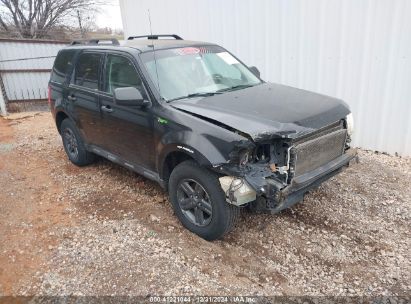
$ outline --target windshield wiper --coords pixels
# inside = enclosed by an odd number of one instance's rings
[[[217,92],[223,92],[232,91],[234,90],[246,88],[254,86],[254,84],[242,84],[240,85],[236,85],[231,87],[218,90]]]
[[[222,89],[218,90],[214,92],[202,92],[194,93],[179,97],[168,100],[166,101],[168,102],[172,102],[172,101],[184,99],[196,97],[203,97],[212,96],[217,94],[221,94],[225,92],[251,87],[256,85],[254,84],[240,84],[242,85],[238,85]]]
[[[177,100],[190,98],[199,97],[203,97],[212,96],[216,94],[222,94],[218,91],[216,92],[202,92],[194,93],[179,97],[168,100],[166,101],[169,102]]]

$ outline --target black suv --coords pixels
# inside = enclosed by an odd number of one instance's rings
[[[183,40],[177,35],[132,36],[121,46],[117,40],[74,42],[59,52],[55,61],[49,85],[49,104],[66,152],[72,163],[79,166],[90,164],[99,155],[158,182],[169,194],[175,213],[185,227],[207,240],[219,238],[233,227],[242,208],[263,212],[276,213],[302,200],[305,193],[339,172],[357,156],[355,150],[349,148],[353,122],[349,107],[341,100],[278,84],[266,83],[261,79],[257,68],[247,66],[225,49],[215,44]]]

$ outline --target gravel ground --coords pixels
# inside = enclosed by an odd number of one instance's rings
[[[303,202],[277,215],[259,215],[244,213],[236,229],[222,240],[206,242],[182,228],[173,213],[166,195],[157,184],[103,159],[85,168],[78,168],[68,162],[59,137],[49,113],[13,114],[8,120],[0,119],[0,270],[0,295],[239,295],[320,295],[403,296],[411,294],[410,228],[411,174],[411,159],[360,151],[360,162],[322,185],[319,189],[307,195]]]

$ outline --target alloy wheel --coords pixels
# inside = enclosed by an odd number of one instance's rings
[[[207,192],[200,183],[192,179],[184,179],[178,184],[177,191],[177,199],[181,210],[184,216],[192,223],[197,226],[203,227],[208,225],[211,221],[212,217],[212,207],[210,198]]]
[[[63,133],[65,144],[68,153],[72,159],[76,159],[78,156],[78,146],[77,139],[74,133],[71,129],[67,128],[66,128]]]

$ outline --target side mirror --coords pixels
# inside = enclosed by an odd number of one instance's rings
[[[260,78],[260,72],[257,67],[253,66],[251,66],[250,68],[249,66],[250,71],[256,76],[259,78]]]
[[[114,95],[115,103],[119,105],[126,106],[142,106],[150,102],[145,100],[144,99],[142,95],[138,89],[134,87],[125,87],[123,88],[116,88],[114,91]]]

